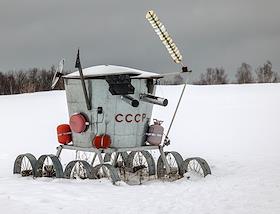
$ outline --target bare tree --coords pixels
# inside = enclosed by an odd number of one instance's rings
[[[254,78],[252,72],[252,68],[249,64],[245,63],[242,63],[240,69],[239,67],[235,76],[238,84],[252,83],[254,82]]]
[[[0,95],[4,95],[5,80],[5,76],[1,71],[0,73]]]
[[[14,72],[15,76],[16,84],[17,88],[16,86],[16,92],[19,93],[23,93],[27,92],[27,85],[28,81],[27,77],[26,72],[25,72],[21,70],[17,72]]]
[[[256,79],[258,83],[274,83],[279,81],[279,77],[277,72],[272,71],[272,63],[269,61],[267,61],[263,66],[259,66],[256,71],[257,79]]]
[[[38,91],[39,87],[39,85],[37,81],[38,77],[38,71],[40,71],[36,68],[32,68],[34,69],[29,69],[27,73],[28,73],[28,92],[31,93],[29,92],[34,92]]]
[[[16,90],[17,90],[16,87],[16,82],[14,74],[12,71],[9,71],[6,76],[5,79],[6,79],[5,81],[4,94],[8,95],[12,94],[17,93]]]
[[[200,79],[197,83],[196,81],[195,84],[208,85],[223,84],[227,84],[228,82],[227,75],[224,69],[224,68],[220,67],[222,68],[207,68],[206,73],[201,74]]]

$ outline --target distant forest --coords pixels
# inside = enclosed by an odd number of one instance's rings
[[[234,81],[230,81],[226,72],[223,67],[219,68],[207,68],[205,73],[202,73],[199,80],[193,82],[194,84],[205,85],[227,84],[232,83],[230,84],[235,84],[258,83],[275,83],[280,82],[280,76],[278,72],[277,71],[273,71],[272,64],[269,60],[262,65],[258,67],[254,70],[253,69],[250,65],[246,63],[242,63],[240,67],[237,70],[235,74],[235,79]]]
[[[235,80],[230,81],[226,72],[224,68],[207,68],[205,72],[201,74],[200,78],[192,84],[203,85],[232,84],[259,83],[275,83],[280,82],[280,77],[279,72],[273,71],[272,64],[269,60],[262,65],[258,67],[254,70],[250,65],[246,63],[242,63],[235,73]],[[0,95],[8,95],[15,94],[28,93],[42,91],[47,91],[51,90],[51,85],[52,79],[55,73],[55,66],[53,66],[49,69],[42,69],[34,68],[26,70],[12,71],[4,72],[0,72]],[[55,88],[62,91],[64,88],[63,82],[60,80]],[[64,71],[64,73],[69,73],[72,71]]]
[[[51,90],[51,86],[52,80],[56,70],[54,65],[49,69],[42,69],[34,68],[26,70],[12,71],[4,72],[0,72],[0,95],[9,95],[14,94],[29,93],[41,91],[47,91]],[[56,89],[64,89],[63,81],[59,81],[56,87]],[[66,72],[63,73],[69,73],[70,71]]]

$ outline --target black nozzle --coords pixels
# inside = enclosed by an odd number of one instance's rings
[[[121,96],[121,99],[128,103],[129,104],[133,107],[138,107],[139,105],[139,101],[128,95],[125,95]]]
[[[134,107],[138,107],[139,105],[139,101],[138,101],[135,99],[131,101],[131,105]]]

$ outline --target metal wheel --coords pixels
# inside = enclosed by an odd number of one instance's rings
[[[77,151],[76,150],[76,155],[75,160],[83,160],[89,163],[92,163],[89,165],[93,165],[92,166],[96,163],[97,155],[97,154],[93,152]]]
[[[130,153],[125,161],[125,169],[127,173],[126,174],[124,178],[125,181],[129,184],[141,184],[146,181],[149,180],[151,176],[154,176],[156,172],[155,167],[155,163],[152,155],[147,151],[134,151]]]
[[[93,167],[87,162],[83,160],[75,160],[70,162],[69,162],[66,167],[64,173],[64,177],[68,179],[78,179],[76,178],[83,179],[94,179],[95,177],[93,173]]]
[[[41,155],[36,164],[35,171],[35,177],[51,177],[62,178],[64,177],[63,170],[62,166],[57,156],[53,155]]]
[[[37,160],[36,159],[32,154],[29,153],[18,155],[14,163],[14,167],[13,172],[15,174],[22,174],[20,175],[24,177],[26,176],[30,176],[35,175],[35,168]]]
[[[109,163],[113,166],[117,168],[123,167],[128,156],[128,153],[126,152],[115,152],[111,153],[106,153],[104,157],[104,162],[108,162]]]
[[[170,169],[170,172],[168,173],[165,165],[164,162],[162,155],[158,158],[157,167],[157,177],[160,179],[172,181],[182,178],[185,171],[184,170],[183,158],[181,156],[178,152],[172,151],[170,152],[164,152],[166,159],[168,165]]]
[[[203,159],[199,157],[192,157],[194,158],[189,158],[184,161],[185,168],[185,172],[188,172],[196,174],[196,175],[204,177],[211,173],[210,167],[209,166],[207,162]]]
[[[103,178],[107,178],[114,184],[119,181],[121,180],[116,169],[112,165],[108,164],[99,164],[94,167],[93,168],[93,174],[95,178],[99,179]]]

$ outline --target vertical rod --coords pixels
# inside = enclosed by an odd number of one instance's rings
[[[97,153],[94,153],[91,163],[92,166],[94,166],[95,158],[96,160]]]
[[[85,83],[85,79],[84,78],[81,64],[80,59],[79,52],[79,48],[78,51],[76,60],[75,67],[76,68],[78,68],[79,72],[82,85],[83,91],[83,92],[85,99],[88,111],[89,110],[91,110],[91,107],[88,94],[87,91]]]
[[[177,113],[177,111],[178,109],[182,98],[186,87],[186,83],[185,83],[183,88],[178,102],[174,113],[170,124],[167,132],[166,137],[168,137],[170,131],[174,121],[175,117]]]
[[[77,69],[79,69],[80,76],[83,90],[84,96],[86,101],[87,109],[90,110],[91,110],[91,107],[87,91],[85,83],[85,81],[82,70],[81,66]]]
[[[169,174],[171,172],[170,165],[169,165],[167,160],[166,157],[165,152],[164,154],[163,147],[161,146],[159,146],[159,150],[161,155],[162,160],[166,169],[166,173]]]
[[[114,166],[115,168],[119,155],[121,155],[121,153],[117,152],[116,152],[112,162],[112,166]],[[114,153],[111,153],[111,157],[113,154]]]
[[[100,151],[98,149],[97,153],[99,160],[99,161],[101,165],[101,169],[104,175],[107,175],[105,176],[109,178],[110,176],[110,175],[107,171],[105,166],[104,165],[104,160],[102,156]]]
[[[59,158],[63,148],[61,144],[60,146],[57,147],[57,151],[56,156]]]

